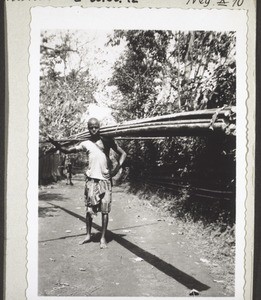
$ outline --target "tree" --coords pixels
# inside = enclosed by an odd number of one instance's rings
[[[40,87],[40,138],[44,138],[48,135],[52,135],[56,138],[64,138],[84,130],[86,126],[83,117],[87,110],[88,104],[95,103],[95,99],[93,95],[97,87],[97,82],[90,74],[84,56],[86,55],[79,46],[79,42],[71,32],[50,34],[46,32],[42,32],[41,39],[41,58],[40,62],[41,66]]]
[[[118,90],[122,93],[122,101],[119,105],[129,110],[128,118],[135,118],[163,114],[170,112],[208,108],[220,107],[226,104],[235,106],[235,90],[236,82],[235,73],[236,69],[235,58],[235,32],[208,32],[198,31],[192,32],[148,31],[129,30],[131,31],[115,31],[114,37],[110,39],[110,44],[117,45],[122,40],[126,41],[127,47],[120,60],[115,64],[113,76],[110,83],[117,86]]]
[[[109,42],[112,45],[118,45],[123,41],[126,45],[125,50],[120,59],[116,62],[110,84],[116,86],[122,98],[113,107],[117,109],[119,121],[166,114],[175,112],[196,110],[208,108],[218,108],[227,105],[236,105],[236,89],[235,32],[192,31],[186,32],[178,32],[155,30],[132,30],[128,31],[116,30]],[[212,138],[202,137],[184,137],[161,140],[126,143],[125,147],[130,154],[129,159],[133,163],[138,157],[139,161],[131,171],[130,178],[147,178],[158,172],[160,168],[168,166],[175,177],[189,181],[193,178],[210,179],[221,187],[230,188],[235,176],[235,142],[233,138],[226,142],[224,137],[217,137]],[[229,171],[226,170],[226,165],[230,167]]]

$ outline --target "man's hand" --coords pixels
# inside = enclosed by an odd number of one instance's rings
[[[111,177],[114,177],[119,171],[121,167],[121,166],[122,165],[118,164],[117,165],[111,172]]]
[[[61,145],[59,143],[49,136],[48,137],[48,141],[54,145],[57,150],[60,150],[61,149]]]

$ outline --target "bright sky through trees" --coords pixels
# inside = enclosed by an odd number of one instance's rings
[[[109,45],[104,46],[108,41],[108,36],[112,35],[114,31],[87,31],[79,30],[75,31],[67,30],[50,30],[42,32],[44,36],[51,37],[45,45],[46,46],[52,48],[63,43],[67,35],[70,40],[68,43],[72,49],[67,58],[67,64],[66,69],[63,61],[56,63],[55,70],[62,73],[64,72],[68,74],[71,70],[83,69],[88,68],[91,75],[103,80],[109,79],[107,78],[111,76],[113,66],[116,60],[118,59],[124,48],[124,43],[119,44],[116,48]]]
[[[82,114],[81,121],[85,123],[90,116],[100,117],[101,120],[106,117],[111,119],[110,109],[107,108],[112,100],[115,87],[108,86],[108,80],[111,78],[114,64],[119,58],[124,48],[124,41],[118,45],[113,47],[109,44],[105,45],[109,41],[109,36],[113,35],[113,31],[93,31],[73,30],[49,30],[42,32],[41,57],[41,74],[43,79],[51,70],[60,78],[65,78],[74,72],[77,75],[82,73],[82,80],[89,78],[96,80],[96,87],[90,91],[95,101],[86,107],[87,112]],[[88,88],[84,87],[87,92]]]

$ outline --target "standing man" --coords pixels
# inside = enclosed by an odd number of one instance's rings
[[[102,216],[102,232],[100,242],[100,248],[102,249],[107,248],[107,244],[105,236],[108,224],[108,215],[111,209],[112,193],[112,177],[117,174],[126,158],[126,153],[113,139],[100,137],[100,122],[95,118],[91,118],[88,122],[88,128],[90,135],[90,139],[80,143],[79,145],[67,149],[63,147],[57,142],[50,139],[50,141],[57,149],[66,154],[75,153],[83,150],[88,155],[89,163],[86,173],[85,194],[86,216],[86,238],[79,244],[84,244],[90,242],[91,238],[92,221],[94,213],[101,212]],[[111,148],[119,155],[118,164],[112,171],[112,165],[109,156]]]
[[[66,155],[65,162],[66,176],[67,180],[66,185],[71,184],[69,185],[73,185],[72,180],[72,162],[70,157],[68,156],[70,155]]]

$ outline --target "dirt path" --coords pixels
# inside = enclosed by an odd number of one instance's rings
[[[193,241],[187,239],[185,235],[180,234],[174,223],[167,222],[160,218],[156,211],[138,201],[136,197],[126,194],[121,187],[113,187],[113,203],[109,221],[108,244],[108,249],[99,250],[99,242],[101,223],[100,216],[94,218],[93,242],[83,245],[79,245],[85,234],[83,190],[84,183],[81,177],[77,175],[74,179],[74,186],[67,186],[64,181],[48,187],[41,188],[39,196],[39,295],[46,296],[169,296],[189,296],[189,292],[193,289],[199,291],[200,296],[227,296],[224,287],[210,274],[209,269],[201,260],[193,246]]]

